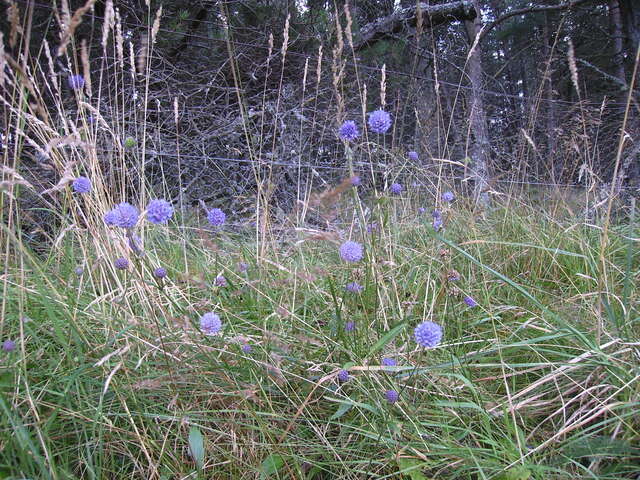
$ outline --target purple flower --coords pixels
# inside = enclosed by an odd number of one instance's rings
[[[470,296],[466,295],[468,296],[465,296],[463,300],[464,300],[465,304],[470,307],[475,307],[478,305],[476,301]]]
[[[128,245],[131,250],[138,256],[142,256],[144,253],[142,245],[142,241],[140,237],[131,232],[127,239]]]
[[[82,75],[76,74],[72,75],[70,75],[67,80],[68,84],[69,87],[73,90],[78,90],[83,88],[85,84],[85,81]]]
[[[460,273],[453,269],[448,272],[447,273],[447,279],[450,281],[455,282],[460,280],[461,278]]]
[[[426,211],[427,210],[423,207],[419,207],[418,210],[418,214],[423,215]]]
[[[367,233],[371,234],[379,230],[379,226],[377,222],[373,222],[373,223],[368,224],[366,228],[367,229]]]
[[[361,185],[361,179],[359,176],[355,175],[356,176],[351,177],[350,182],[352,186],[356,187]]]
[[[162,279],[166,277],[167,275],[167,271],[166,269],[162,267],[159,267],[154,270],[153,275],[158,279]]]
[[[249,267],[247,263],[243,262],[239,262],[237,265],[237,270],[241,273],[246,273]]]
[[[344,383],[348,381],[350,376],[348,371],[344,369],[341,369],[338,373],[337,377],[340,382]]]
[[[442,200],[446,202],[451,202],[454,200],[455,196],[452,191],[447,191],[442,194]]]
[[[354,121],[349,120],[345,121],[339,129],[339,136],[343,139],[349,141],[357,139],[361,135],[356,124]]]
[[[433,222],[433,227],[435,231],[439,231],[442,228],[443,224],[443,219],[440,211],[436,209],[432,212]]]
[[[166,223],[170,219],[173,214],[174,210],[171,204],[167,201],[163,199],[157,199],[150,202],[147,208],[147,218],[151,223],[158,224]]]
[[[419,160],[419,156],[417,152],[415,151],[409,151],[408,154],[407,153],[409,159],[414,162]]]
[[[358,293],[362,292],[362,291],[364,287],[356,282],[351,282],[346,285],[345,289],[349,292],[358,294]]]
[[[349,262],[356,262],[360,261],[363,257],[363,250],[362,246],[358,243],[353,241],[347,241],[341,245],[340,250],[340,255],[343,260]]]
[[[114,261],[114,265],[116,269],[121,270],[126,270],[128,269],[130,264],[128,259],[124,258],[125,257],[120,257]]]
[[[209,223],[213,226],[220,226],[224,224],[226,219],[226,215],[220,208],[214,208],[209,211],[207,216]]]
[[[394,183],[390,185],[390,190],[392,194],[398,195],[402,192],[403,188],[404,187],[400,184],[398,183]]]
[[[81,266],[77,266],[74,271],[77,276],[81,276],[84,272],[84,268]]]
[[[399,395],[397,391],[393,390],[386,390],[385,393],[386,400],[390,403],[393,403],[397,402]]]
[[[355,330],[355,322],[353,321],[347,321],[344,328],[345,332],[351,332]]]
[[[73,181],[72,186],[75,192],[83,194],[88,193],[91,189],[91,182],[89,178],[83,176],[79,176]]]
[[[16,348],[16,344],[13,340],[7,339],[2,343],[2,347],[3,351],[7,352],[11,352],[15,350]]]
[[[383,366],[392,367],[397,365],[397,363],[395,359],[390,357],[386,357],[382,359],[382,362],[381,362]]]
[[[243,344],[243,345],[241,348],[242,352],[246,354],[247,354],[251,353],[253,349],[251,345],[247,344]]]
[[[369,127],[374,133],[383,134],[387,132],[391,126],[392,122],[390,115],[385,111],[380,109],[370,113],[369,116],[368,123]]]
[[[200,329],[207,335],[215,335],[221,330],[222,324],[219,316],[213,312],[209,312],[202,315],[200,319]]]
[[[214,283],[214,285],[218,287],[225,287],[227,286],[227,282],[225,277],[221,275],[219,275],[215,278]]]
[[[443,331],[441,326],[431,321],[426,321],[419,324],[414,331],[415,341],[421,346],[425,348],[434,348],[439,344],[443,336]]]
[[[104,220],[107,225],[117,226],[121,228],[133,228],[137,223],[139,215],[137,208],[126,202],[118,204],[118,205],[104,216]]]

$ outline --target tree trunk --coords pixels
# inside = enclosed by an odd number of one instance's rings
[[[477,203],[484,207],[488,206],[489,201],[488,194],[488,178],[490,154],[491,149],[488,132],[486,116],[482,94],[482,85],[483,71],[480,44],[474,45],[474,42],[482,27],[479,2],[474,0],[474,6],[478,14],[474,20],[465,20],[465,26],[471,50],[468,60],[468,74],[471,85],[469,121],[472,138],[471,154],[474,182],[474,198]]]
[[[609,0],[608,4],[609,12],[610,33],[613,41],[613,61],[615,68],[615,76],[622,82],[626,84],[626,77],[624,65],[623,33],[621,9],[620,8],[619,0]]]

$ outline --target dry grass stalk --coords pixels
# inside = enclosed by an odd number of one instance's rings
[[[383,64],[381,72],[381,82],[380,86],[381,94],[381,106],[385,108],[386,102],[386,64]]]
[[[151,44],[155,44],[156,39],[160,26],[160,21],[163,9],[162,10],[162,6],[159,6],[161,7],[157,10],[156,14],[152,28],[151,37]]]
[[[140,41],[140,46],[136,62],[137,64],[137,71],[138,75],[143,76],[146,71],[146,63],[147,55],[149,47],[149,37],[147,33],[142,33]]]
[[[346,29],[345,30],[345,34],[347,38],[348,43],[352,51],[354,50],[353,38],[352,31],[352,25],[353,23],[349,7],[347,1],[344,5],[344,10],[347,21]]]
[[[82,17],[88,10],[92,8],[96,0],[87,0],[84,6],[77,9],[73,16],[64,30],[62,36],[60,45],[58,49],[57,55],[59,56],[63,54],[76,29],[82,22]]]
[[[118,9],[115,9],[115,17],[116,43],[117,54],[120,65],[124,65],[124,51],[123,49],[124,41],[122,33],[122,27],[120,14]]]
[[[132,79],[135,83],[136,71],[136,59],[132,42],[128,42],[129,44],[129,53],[130,71]]]
[[[323,53],[323,49],[322,45],[320,45],[318,51],[318,59],[316,69],[316,89],[317,87],[318,89],[321,78],[322,63]]]
[[[16,2],[10,0],[9,5],[7,12],[7,16],[10,26],[9,41],[9,45],[12,49],[16,46],[17,42],[18,34],[22,34],[23,32],[20,20],[20,15],[18,7]]]
[[[5,82],[5,68],[6,66],[5,53],[3,35],[1,31],[0,32],[0,87],[3,87]]]
[[[113,0],[107,0],[105,7],[104,19],[103,23],[102,34],[102,45],[103,49],[106,49],[108,39],[110,31],[114,26],[114,15]]]
[[[314,207],[318,207],[327,208],[333,205],[340,197],[342,193],[343,193],[352,187],[351,178],[345,178],[340,184],[335,187],[330,187],[326,189],[321,193],[312,195],[309,201],[309,204]]]
[[[571,74],[571,79],[575,89],[579,97],[580,97],[579,79],[578,74],[573,43],[570,38],[568,41],[568,50],[567,54],[569,67]]]
[[[90,71],[89,55],[89,51],[86,39],[83,39],[81,43],[81,47],[80,51],[81,55],[81,60],[83,71],[83,75],[85,82],[88,96],[91,97],[92,95],[92,87]]]
[[[336,45],[333,50],[332,72],[333,78],[333,86],[335,91],[337,107],[337,118],[340,123],[342,120],[344,109],[344,101],[340,89],[341,80],[343,76],[345,64],[344,60],[341,58],[344,46],[342,28],[339,20],[339,16],[336,11]]]
[[[284,64],[286,56],[288,46],[289,34],[290,18],[290,14],[288,14],[286,19],[285,24],[283,35],[283,43],[281,49],[282,60],[282,64]]]

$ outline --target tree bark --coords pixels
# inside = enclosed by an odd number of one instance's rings
[[[609,12],[610,33],[613,41],[613,61],[615,68],[615,76],[624,84],[626,84],[626,75],[624,65],[623,33],[621,12],[620,5],[618,0],[609,0],[608,4]]]
[[[470,52],[467,65],[469,78],[471,85],[469,121],[472,140],[471,152],[474,183],[474,198],[477,204],[485,207],[489,204],[488,189],[489,165],[491,147],[489,139],[486,116],[482,94],[482,83],[483,71],[480,44],[474,43],[481,31],[482,21],[479,14],[472,20],[466,20],[465,25],[470,47]],[[480,12],[479,0],[474,0],[474,7]]]
[[[354,49],[359,50],[367,47],[384,38],[403,31],[407,26],[414,27],[416,23],[416,5],[401,8],[390,15],[384,16],[363,26],[360,31],[360,37],[354,42]],[[428,28],[458,20],[473,20],[476,16],[476,11],[469,0],[461,0],[438,5],[430,5],[420,2],[420,8],[423,18],[423,25]]]

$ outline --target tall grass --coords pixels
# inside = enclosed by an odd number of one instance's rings
[[[176,215],[165,227],[138,223],[145,255],[136,255],[128,245],[129,234],[104,224],[103,215],[116,203],[127,200],[143,208],[150,198],[166,196],[172,184],[150,185],[144,177],[149,126],[123,88],[134,78],[139,98],[146,98],[157,27],[150,25],[144,53],[130,54],[115,10],[112,31],[106,21],[101,47],[116,59],[91,78],[98,96],[68,89],[55,71],[50,47],[44,43],[41,56],[12,62],[3,98],[11,148],[4,149],[0,242],[3,263],[0,338],[16,341],[16,349],[0,356],[0,474],[4,478],[302,478],[515,479],[634,478],[640,474],[640,392],[637,225],[634,220],[618,219],[605,229],[577,215],[582,201],[555,191],[494,193],[492,210],[480,213],[461,194],[451,203],[442,201],[440,192],[453,186],[413,168],[395,143],[372,138],[357,147],[346,144],[344,178],[354,174],[354,155],[370,160],[373,188],[352,187],[348,178],[315,189],[301,181],[295,211],[279,219],[272,209],[271,170],[257,169],[255,225],[211,230],[200,214],[175,197]],[[41,186],[23,177],[22,151],[38,151],[44,167],[56,171],[57,186]],[[23,225],[35,225],[21,206],[26,197],[38,199],[50,222],[40,231],[43,248],[34,248]],[[427,319],[443,326],[444,340],[434,349],[419,348],[413,336],[414,327]],[[364,244],[365,258],[352,264],[341,261],[337,247],[348,238]],[[208,310],[220,314],[224,325],[220,335],[204,336],[197,319]],[[68,183],[83,173],[94,183],[90,194],[74,194]],[[333,78],[337,99],[342,88],[341,46],[335,50]],[[87,59],[76,59],[68,48],[64,57],[70,72],[87,72]],[[430,211],[441,209],[445,229],[435,232]],[[260,130],[243,110],[247,140]],[[128,257],[133,265],[126,272],[113,267],[115,258]],[[390,195],[387,186],[395,180],[406,185],[402,195]],[[346,292],[344,285],[355,280],[364,287],[361,293]],[[371,165],[384,159],[394,166],[381,174]],[[253,153],[279,148],[257,139]],[[165,279],[156,279],[151,272],[161,265],[169,271]],[[399,401],[389,404],[384,391],[397,390]],[[367,93],[360,89],[364,124]],[[395,358],[397,366],[382,366],[382,358]],[[350,372],[347,382],[337,379],[341,369]],[[469,295],[479,304],[472,308],[462,300]],[[225,276],[227,286],[214,286],[219,275]],[[283,69],[287,46],[281,49]]]

